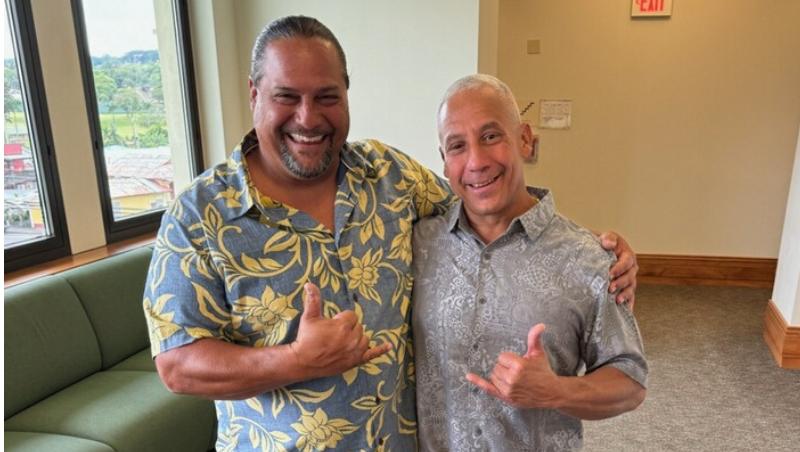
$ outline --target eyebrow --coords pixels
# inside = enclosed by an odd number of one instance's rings
[[[338,92],[339,88],[335,85],[329,85],[331,86],[326,86],[319,89],[314,93],[318,94],[324,94],[332,92]],[[271,88],[272,91],[281,91],[296,92],[301,91],[294,87],[278,85]]]
[[[485,124],[479,129],[481,132],[485,132],[487,130],[497,128],[495,129],[500,129],[502,130],[501,124],[497,121],[492,121],[486,124]]]

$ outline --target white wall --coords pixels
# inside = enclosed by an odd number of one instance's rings
[[[799,134],[795,154],[792,181],[790,186],[782,235],[775,282],[772,299],[786,321],[792,325],[800,325],[800,131]]]
[[[233,7],[239,66],[236,79],[243,127],[249,128],[251,123],[246,87],[252,43],[260,30],[271,20],[290,14],[301,14],[316,17],[330,28],[339,40],[346,53],[351,80],[349,96],[351,117],[350,139],[377,138],[410,154],[441,174],[442,165],[438,154],[435,124],[435,111],[441,96],[448,85],[459,77],[477,71],[478,19],[478,0],[444,0],[432,2],[417,0],[395,2],[360,0],[338,1],[306,0],[289,2],[274,0],[240,0]]]

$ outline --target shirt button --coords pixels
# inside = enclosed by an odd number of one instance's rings
[[[382,438],[378,438],[377,443],[379,446],[384,444],[384,438],[380,437]]]
[[[479,347],[477,343],[473,344],[472,348],[477,351]]]
[[[480,427],[476,427],[474,431],[476,436],[481,436],[482,434],[482,429],[481,431]]]
[[[478,394],[480,390],[477,386],[473,386],[471,389],[471,392],[474,394]]]
[[[354,293],[352,296],[352,299],[354,303],[358,303],[358,295]]]
[[[484,297],[480,297],[478,301],[480,304],[484,304],[486,303],[486,299]]]
[[[487,261],[491,259],[491,253],[489,252],[485,252],[483,256],[483,260]]]

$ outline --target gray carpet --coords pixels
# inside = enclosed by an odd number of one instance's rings
[[[637,292],[636,316],[639,322],[650,367],[648,394],[642,406],[630,413],[603,421],[585,422],[584,449],[591,451],[800,451],[800,371],[777,368],[762,337],[763,315],[772,291],[761,289],[718,287],[642,285]]]

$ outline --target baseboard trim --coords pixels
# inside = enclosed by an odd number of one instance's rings
[[[769,258],[753,258],[698,256],[643,254],[637,256],[640,269],[637,278],[639,282],[665,284],[742,286],[749,287],[769,288],[773,286],[777,263],[777,259]]]
[[[792,369],[800,369],[800,327],[796,326],[789,326],[779,310],[771,299],[765,311],[764,320],[764,328],[763,337],[773,357],[778,365],[783,368]]]

